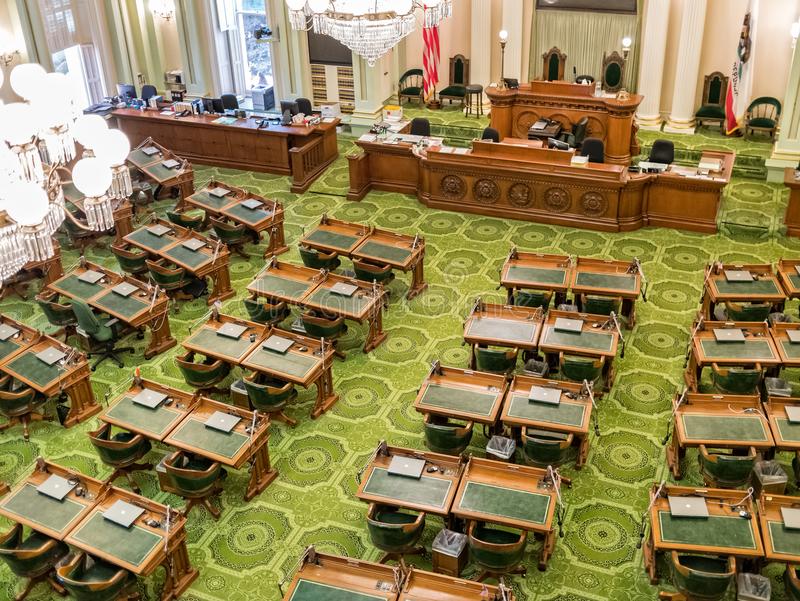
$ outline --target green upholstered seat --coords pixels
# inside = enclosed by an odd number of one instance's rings
[[[51,335],[55,336],[63,333],[65,337],[65,341],[76,332],[77,320],[73,308],[71,304],[61,304],[56,301],[56,295],[51,294],[42,293],[36,296],[36,301],[50,324],[60,329]]]
[[[720,392],[734,394],[751,394],[755,392],[763,377],[763,372],[760,367],[752,368],[735,367],[723,368],[713,362],[712,367],[711,379],[714,388]]]
[[[244,304],[250,320],[260,323],[273,325],[282,321],[288,317],[290,313],[288,305],[284,302],[272,303],[268,301],[261,301],[258,299],[245,298]]]
[[[216,520],[221,512],[210,503],[210,497],[219,493],[220,489],[219,482],[225,473],[220,463],[209,460],[205,458],[178,451],[163,460],[163,465],[170,483],[175,493],[188,500],[188,504],[182,513],[186,516],[194,505],[203,505]]]
[[[188,277],[184,268],[176,266],[168,266],[162,261],[153,261],[147,260],[146,265],[148,269],[150,277],[153,282],[169,293],[179,291],[189,283]]]
[[[517,532],[486,525],[471,521],[468,530],[468,541],[471,558],[483,572],[476,580],[482,580],[486,577],[494,575],[498,576],[512,572],[518,567],[523,558],[527,537],[526,532]]]
[[[85,302],[76,298],[71,300],[73,310],[78,321],[77,333],[88,341],[90,348],[88,356],[99,356],[99,358],[92,366],[92,372],[104,361],[110,359],[116,363],[118,367],[122,368],[124,364],[117,353],[124,352],[134,353],[134,347],[118,347],[116,343],[124,331],[123,325],[118,319],[101,320]]]
[[[67,545],[37,532],[32,532],[27,538],[23,538],[23,525],[15,524],[10,530],[0,535],[0,557],[6,564],[15,576],[26,579],[25,585],[21,593],[16,596],[16,600],[20,601],[25,598],[36,583],[47,579],[52,583],[51,577],[55,566],[69,551]]]
[[[746,455],[734,455],[729,452],[706,449],[705,445],[700,445],[698,459],[702,475],[708,485],[724,488],[735,488],[745,485],[749,482],[752,470],[758,457],[755,449],[751,447]]]
[[[56,575],[59,582],[69,593],[71,598],[81,601],[114,601],[121,598],[127,598],[125,595],[134,593],[136,582],[135,575],[123,569],[95,558],[89,558],[84,552],[79,552],[68,561],[56,569]]]
[[[124,272],[134,276],[138,276],[144,274],[148,271],[147,260],[148,254],[128,244],[112,244],[111,247],[112,252],[115,256],[120,267]]]
[[[535,308],[540,307],[547,309],[551,302],[553,295],[553,291],[523,290],[518,290],[514,295],[514,303],[515,305]]]
[[[268,413],[272,419],[278,419],[292,426],[296,425],[296,420],[289,417],[283,411],[289,402],[294,401],[297,397],[297,393],[292,382],[269,381],[262,383],[258,382],[256,375],[250,378],[244,378],[243,383],[252,407],[261,413]]]
[[[715,601],[723,598],[736,575],[736,562],[734,557],[723,558],[698,555],[681,554],[673,550],[670,554],[670,564],[673,586],[688,599],[694,600]]]
[[[779,122],[782,109],[781,103],[777,98],[764,96],[754,99],[750,104],[745,114],[745,138],[757,131],[768,134],[770,137],[774,137]]]
[[[619,309],[621,304],[622,299],[618,297],[611,297],[587,294],[581,296],[581,310],[586,313],[597,315],[610,315],[611,312],[619,313]]]
[[[777,124],[776,120],[764,117],[750,119],[748,123],[750,126],[764,128],[774,128]]]
[[[305,266],[314,269],[325,269],[329,271],[333,271],[339,267],[341,262],[336,253],[325,253],[308,247],[300,246],[299,249],[301,258]]]
[[[227,363],[219,359],[215,360],[210,358],[205,359],[201,364],[194,361],[194,353],[190,352],[184,355],[176,357],[176,364],[181,372],[185,380],[188,385],[201,390],[210,391],[218,390],[214,386],[224,380],[230,372],[231,366]]]
[[[716,71],[705,76],[700,108],[696,111],[695,116],[698,127],[710,123],[718,124],[723,132],[725,131],[725,121],[726,117],[725,106],[728,79],[722,72]]]
[[[699,108],[696,112],[695,116],[700,118],[721,119],[725,119],[725,111],[724,107],[719,106],[715,105],[704,105]]]
[[[367,525],[371,540],[374,546],[387,554],[381,561],[381,563],[393,558],[402,560],[402,555],[417,551],[416,546],[424,531],[426,514],[422,513],[416,514],[407,513],[394,507],[381,505],[372,503],[369,507],[367,517]]]
[[[334,319],[318,316],[310,312],[305,312],[301,314],[301,320],[306,333],[310,336],[316,338],[324,338],[335,343],[335,340],[345,334],[347,330],[347,326],[343,315]],[[336,351],[338,356],[344,356],[338,351]]]
[[[800,575],[798,575],[798,566],[789,563],[786,567],[784,574],[785,591],[788,601],[800,601]]]
[[[209,217],[209,221],[218,239],[236,253],[247,258],[247,253],[244,252],[244,246],[248,241],[252,240],[250,231],[242,224],[236,224],[220,219]]]
[[[179,226],[192,230],[199,231],[203,229],[204,221],[204,215],[199,211],[188,212],[177,210],[167,210],[166,213],[169,221]]]
[[[404,98],[411,100],[415,99],[421,102],[422,98],[423,80],[424,75],[422,69],[417,68],[408,70],[400,77],[398,85],[398,101],[401,105]]]
[[[559,81],[560,60],[559,56],[555,53],[551,53],[549,57],[547,64],[547,81]]]
[[[445,88],[439,94],[440,98],[463,98],[466,93],[466,87],[461,85],[453,85]]]
[[[450,59],[450,74],[448,84],[439,94],[440,100],[448,100],[451,104],[454,99],[463,103],[466,95],[466,85],[469,84],[469,59],[459,53]]]
[[[486,348],[475,346],[474,348],[477,370],[493,373],[509,373],[515,369],[519,350],[515,348],[508,350]]]
[[[79,330],[98,342],[107,342],[112,340],[116,337],[114,331],[107,321],[101,321],[88,304],[79,299],[72,299],[72,307],[78,323]]]
[[[591,382],[597,382],[602,375],[605,360],[604,356],[598,359],[590,357],[571,355],[566,355],[561,353],[559,357],[559,365],[560,375],[562,379],[571,381],[580,382],[584,380]]]
[[[525,462],[529,465],[538,467],[557,466],[565,462],[568,458],[569,451],[573,441],[573,434],[528,428],[522,431],[522,445]]]
[[[103,463],[111,467],[116,471],[107,480],[113,481],[122,476],[126,477],[133,491],[139,493],[139,487],[132,477],[131,471],[150,469],[153,465],[136,463],[141,459],[151,450],[151,442],[142,435],[124,431],[117,432],[112,435],[112,424],[104,424],[98,429],[88,433],[89,438]]]
[[[765,321],[768,317],[772,307],[769,303],[738,303],[727,301],[725,303],[725,316],[728,321],[748,321],[752,322]]]
[[[84,229],[76,225],[68,215],[63,224],[71,245],[78,248],[82,251],[94,241],[100,234],[100,232]],[[85,218],[77,214],[74,219],[85,220]],[[68,212],[75,215],[75,211],[72,211],[67,208]]]
[[[33,388],[25,386],[20,389],[12,391],[13,390],[0,389],[0,414],[9,421],[0,425],[0,432],[19,424],[23,425],[23,436],[24,440],[29,440],[29,425],[31,421],[41,421],[47,418],[38,412],[47,400],[44,396],[39,395]]]
[[[394,280],[395,276],[390,265],[386,265],[380,266],[355,259],[353,259],[353,265],[356,279],[372,283],[374,281],[380,284],[386,284]]]
[[[473,422],[469,421],[464,424],[454,422],[445,417],[426,414],[424,418],[424,429],[426,446],[433,452],[455,455],[461,454],[470,443],[473,432]]]

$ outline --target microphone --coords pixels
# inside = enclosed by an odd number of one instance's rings
[[[573,66],[573,72],[574,80],[577,81],[577,70],[576,66]]]

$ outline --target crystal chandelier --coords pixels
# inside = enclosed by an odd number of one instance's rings
[[[416,29],[416,9],[421,9],[423,27],[435,27],[452,14],[452,0],[286,0],[292,27],[297,30],[311,30],[332,37],[366,60],[370,66]]]
[[[29,262],[46,260],[54,255],[53,236],[67,217],[83,230],[106,231],[113,228],[113,208],[130,189],[130,178],[126,169],[120,169],[130,149],[129,140],[120,132],[108,130],[105,120],[95,115],[83,115],[77,110],[70,83],[62,73],[47,73],[39,64],[30,63],[16,66],[9,78],[12,89],[24,101],[0,106],[0,283],[5,282]],[[85,222],[66,210],[62,181],[70,175],[76,189],[85,195],[82,208],[85,215]],[[84,157],[76,161],[76,141],[84,147]],[[4,77],[0,70],[0,87]]]

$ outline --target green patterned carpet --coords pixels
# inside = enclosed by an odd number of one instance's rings
[[[728,189],[724,205],[725,216],[763,218],[770,228],[763,233],[729,226],[720,235],[706,236],[655,228],[617,235],[429,210],[409,196],[373,192],[361,203],[346,202],[347,167],[342,157],[307,194],[299,196],[289,193],[287,178],[209,168],[197,168],[198,186],[214,177],[285,202],[289,251],[280,259],[300,262],[295,243],[303,230],[312,227],[322,213],[427,237],[426,275],[431,287],[413,302],[404,300],[409,278],[401,273],[392,285],[392,303],[384,322],[388,341],[368,356],[360,351],[365,329],[352,326],[342,345],[349,359],[334,366],[335,385],[342,398],[332,411],[314,422],[308,418],[315,391],[300,391],[298,403],[288,412],[301,422],[295,430],[276,423],[270,447],[280,477],[261,495],[248,504],[241,500],[248,474],[232,471],[225,484],[223,517],[216,523],[202,509],[193,511],[188,521],[189,556],[201,575],[184,598],[193,600],[274,601],[280,598],[277,583],[291,573],[303,548],[312,543],[323,551],[370,559],[378,558],[365,527],[366,505],[355,499],[355,475],[382,437],[394,445],[423,448],[422,419],[411,406],[431,360],[440,359],[445,365],[466,366],[469,352],[462,344],[463,319],[476,296],[499,301],[498,272],[511,245],[527,250],[619,259],[641,258],[650,286],[649,303],[639,303],[637,328],[629,334],[625,359],[619,361],[616,384],[600,405],[602,436],[592,436],[588,463],[582,471],[563,470],[574,479],[572,489],[564,492],[569,514],[546,573],[535,569],[540,542],[531,542],[527,557],[528,576],[512,581],[520,601],[654,599],[657,591],[645,578],[640,550],[636,549],[640,517],[647,503],[647,486],[668,476],[662,439],[670,409],[670,399],[679,385],[688,330],[700,297],[704,265],[713,260],[763,262],[800,254],[800,240],[787,240],[778,231],[787,196],[779,186],[737,178]],[[37,454],[102,478],[111,472],[99,461],[85,434],[97,423],[93,420],[69,431],[52,424],[34,424],[30,443],[22,442],[19,427],[0,434],[0,480],[13,483],[28,473]],[[121,371],[106,363],[92,378],[98,400],[125,389],[142,352],[126,357],[128,369]],[[224,311],[244,316],[244,289],[262,264],[259,251],[248,260],[234,257],[230,271],[239,296],[224,303]],[[172,360],[181,347],[142,364],[142,376],[186,388]],[[0,310],[39,328],[48,326],[36,303],[13,298],[0,302]],[[173,332],[180,341],[207,310],[203,299],[180,305],[180,314],[171,316]],[[155,474],[136,474],[146,496],[181,507],[181,499],[160,492]],[[4,565],[0,569],[0,599],[9,599],[18,582]],[[155,599],[164,575],[160,573],[140,584],[146,599]],[[116,268],[115,260],[106,248],[91,248],[87,258]],[[700,482],[693,454],[686,463],[687,482]],[[431,518],[423,541],[428,547],[442,523]],[[486,439],[477,433],[470,451],[482,457]],[[44,586],[37,586],[31,600],[54,599]],[[155,445],[149,460],[157,461],[168,449]],[[76,251],[66,251],[65,268],[77,261]],[[129,340],[141,351],[147,341]],[[341,142],[342,152],[350,150],[349,142]]]

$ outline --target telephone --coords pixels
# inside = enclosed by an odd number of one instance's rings
[[[267,128],[268,128],[270,124],[267,118],[258,121],[258,129]]]
[[[186,116],[191,115],[191,111],[189,109],[185,109],[175,114],[175,118],[185,117]]]

